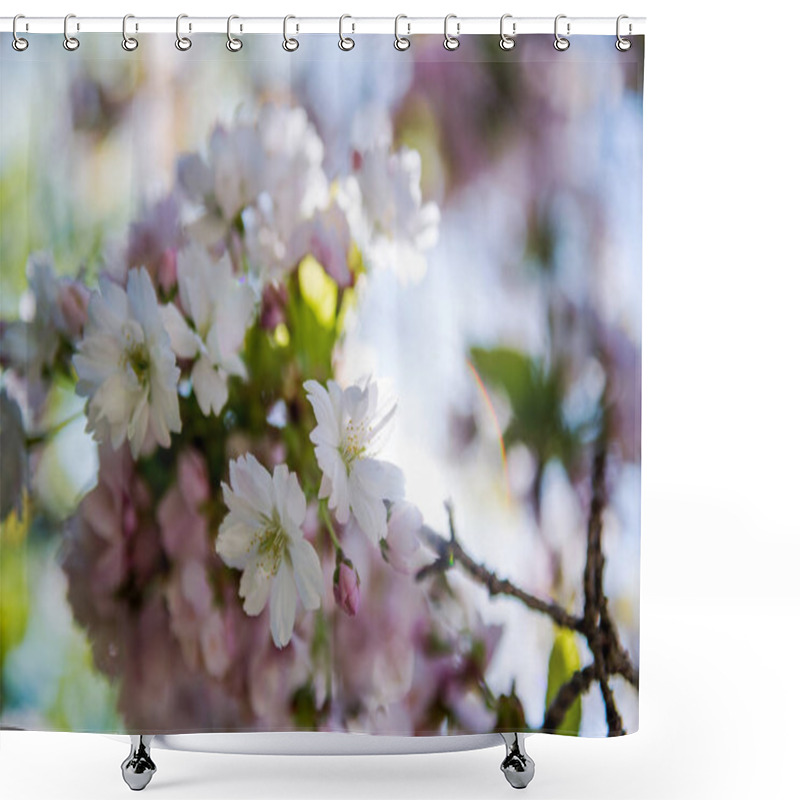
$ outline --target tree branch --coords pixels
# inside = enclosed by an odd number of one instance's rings
[[[609,737],[615,736],[624,735],[625,731],[622,724],[622,720],[617,709],[612,690],[609,685],[607,677],[603,676],[598,678],[606,710],[606,718]]]
[[[562,685],[547,710],[541,728],[545,732],[555,732],[563,721],[564,717],[572,705],[579,696],[587,691],[591,684],[597,678],[597,669],[594,663],[582,669],[575,672],[570,680]]]
[[[532,610],[547,615],[555,624],[582,634],[594,658],[593,664],[575,672],[559,691],[545,714],[542,730],[555,730],[574,701],[595,681],[599,683],[604,703],[609,737],[626,733],[608,680],[617,673],[638,690],[639,675],[626,650],[621,644],[616,626],[611,617],[603,585],[605,558],[602,551],[603,513],[607,504],[606,469],[606,451],[601,441],[592,464],[592,494],[587,531],[587,553],[583,579],[584,591],[583,617],[576,617],[554,601],[542,599],[524,591],[507,579],[501,578],[465,552],[456,537],[452,507],[447,503],[450,539],[445,538],[426,526],[421,529],[420,537],[437,556],[435,561],[418,571],[416,579],[421,580],[434,573],[444,573],[458,563],[476,582],[484,585],[490,595],[504,595],[516,598]]]
[[[624,734],[624,729],[609,682],[609,677],[619,671],[621,666],[629,664],[629,657],[620,644],[618,633],[608,610],[608,600],[603,589],[603,578],[605,559],[602,551],[603,513],[607,503],[606,470],[606,449],[601,446],[596,452],[592,467],[592,495],[587,533],[587,556],[584,574],[584,608],[583,631],[590,649],[595,659],[596,678],[600,685],[605,707],[609,737]]]
[[[607,500],[605,481],[606,454],[604,449],[600,449],[594,458],[592,472],[592,495],[587,532],[587,554],[584,575],[584,619],[587,627],[593,627],[597,625],[603,598],[603,586],[604,556],[602,552],[602,516]]]
[[[479,583],[483,584],[491,595],[504,595],[515,597],[532,610],[546,614],[558,625],[576,631],[581,631],[582,620],[566,611],[563,607],[552,601],[540,599],[524,591],[508,580],[500,578],[481,564],[472,559],[463,549],[452,534],[449,541],[424,525],[420,533],[422,539],[438,556],[436,561],[417,572],[416,580],[421,580],[433,573],[444,572],[457,563]]]
[[[618,654],[618,661],[614,666],[615,673],[620,675],[638,691],[639,687],[639,671],[634,666],[627,651],[623,649]]]

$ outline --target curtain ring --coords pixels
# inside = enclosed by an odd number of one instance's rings
[[[292,52],[298,49],[299,45],[299,41],[295,38],[288,37],[288,26],[289,20],[293,20],[297,18],[291,15],[287,15],[284,19],[283,28],[283,36],[284,40],[282,44],[283,49],[288,52]]]
[[[180,30],[180,24],[182,19],[188,18],[188,14],[179,14],[176,19],[176,38],[175,47],[181,51],[186,51],[190,49],[192,45],[192,42],[190,38],[186,36],[182,36]],[[191,31],[191,22],[189,25],[189,31]]]
[[[621,28],[621,21],[630,18],[626,15],[620,15],[617,19],[616,30],[617,40],[615,44],[616,49],[621,52],[625,52],[631,48],[632,42],[628,39],[622,37],[620,32]],[[629,36],[633,26],[629,23]]]
[[[238,15],[232,15],[228,17],[227,26],[227,38],[226,47],[231,52],[237,52],[243,48],[243,40],[233,36],[231,32],[231,22],[235,19],[239,19]],[[240,30],[241,32],[241,25]]]
[[[128,36],[127,31],[127,21],[130,19],[134,19],[134,15],[130,14],[126,14],[123,18],[122,27],[122,40],[121,45],[124,50],[131,52],[138,48],[139,43],[137,38]]]
[[[19,14],[13,17],[12,30],[13,37],[12,42],[12,46],[17,52],[21,52],[27,49],[29,43],[27,39],[18,36],[17,29],[17,23],[19,19],[25,19],[24,15]]]
[[[406,15],[400,14],[395,19],[395,38],[394,47],[399,51],[406,51],[411,45],[410,39],[399,35],[399,23],[401,19],[408,19]],[[407,23],[408,33],[410,36],[410,23]]]
[[[68,28],[69,19],[77,18],[75,14],[67,14],[64,19],[64,37],[63,46],[67,51],[76,51],[80,45],[79,40],[75,37],[69,35]],[[76,30],[79,30],[79,26],[76,22]]]
[[[512,21],[512,31],[511,35],[506,34],[504,30],[504,24],[506,19],[512,19],[512,14],[503,14],[500,20],[500,36],[499,45],[501,49],[507,51],[513,49],[515,45],[516,27],[516,23]]]
[[[343,32],[343,25],[345,20],[348,19],[352,20],[352,16],[345,14],[340,17],[339,24],[339,41],[338,45],[341,50],[345,51],[349,51],[353,49],[355,45],[355,43],[353,39],[349,37],[344,37]],[[355,32],[355,26],[352,22],[352,31]]]
[[[460,22],[456,21],[456,36],[451,36],[448,31],[448,24],[451,19],[458,19],[455,14],[448,14],[444,20],[444,36],[443,45],[446,50],[453,51],[457,49],[460,45],[459,39],[457,38],[460,32]]]
[[[562,19],[567,19],[567,15],[560,14],[555,17],[554,30],[555,39],[554,44],[555,49],[562,52],[568,49],[570,45],[569,39],[560,35],[558,29],[559,21]],[[567,37],[570,33],[570,23],[567,21]]]

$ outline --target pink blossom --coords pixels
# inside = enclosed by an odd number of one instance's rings
[[[226,672],[230,663],[230,657],[228,637],[223,616],[218,610],[214,610],[206,619],[200,632],[200,645],[206,669],[211,676],[219,678]]]
[[[196,450],[189,449],[182,451],[178,459],[178,471],[177,482],[166,494],[159,505],[157,515],[163,545],[168,555],[174,559],[193,559],[204,561],[210,553],[208,537],[208,522],[203,509],[210,496],[207,467],[204,457]]]
[[[127,250],[125,256],[125,263],[128,269],[142,266],[146,268],[155,284],[168,293],[176,284],[176,253],[184,241],[180,225],[179,207],[175,195],[169,195],[145,210],[140,219],[131,225]]]
[[[84,499],[79,508],[76,522],[78,531],[71,543],[80,538],[92,557],[88,589],[101,609],[114,602],[114,594],[124,583],[139,588],[146,586],[157,569],[160,552],[155,528],[147,514],[150,504],[149,492],[140,478],[135,474],[133,461],[126,445],[115,452],[109,443],[99,447],[100,466],[98,473],[98,484]]]
[[[421,639],[417,632],[428,627],[429,611],[422,587],[411,578],[390,568],[381,557],[380,551],[361,534],[347,530],[348,557],[358,571],[361,612],[354,616],[336,613],[329,617],[333,643],[333,673],[335,677],[334,705],[330,722],[332,729],[362,732],[413,733],[414,721],[407,713],[409,696]],[[394,721],[401,726],[392,732],[384,727]],[[389,708],[396,703],[404,704],[405,710]]]
[[[190,669],[195,670],[203,665],[211,676],[220,677],[225,673],[230,663],[231,657],[226,640],[222,614],[214,606],[212,593],[205,567],[199,561],[189,561],[175,570],[166,588],[166,597],[170,615],[170,626],[180,643],[185,662]]]

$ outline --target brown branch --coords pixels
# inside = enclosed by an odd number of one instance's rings
[[[552,732],[556,731],[570,708],[580,695],[586,692],[597,676],[597,668],[595,663],[575,672],[570,680],[562,685],[547,710],[541,728],[543,732]]]
[[[634,666],[626,650],[620,648],[618,655],[618,660],[614,667],[614,672],[620,675],[638,691],[639,687],[639,671]]]
[[[447,540],[426,526],[422,527],[420,534],[424,541],[438,556],[436,561],[417,572],[416,580],[421,580],[433,573],[444,572],[457,563],[478,582],[485,586],[490,595],[505,595],[514,597],[533,610],[546,614],[558,625],[579,632],[582,626],[582,620],[566,611],[563,607],[552,601],[540,599],[524,591],[508,580],[500,578],[481,564],[472,559],[463,549],[453,535]]]
[[[606,710],[606,718],[609,737],[623,735],[625,734],[621,717],[617,709],[612,690],[609,685],[607,677],[598,677]]]
[[[624,734],[624,729],[609,682],[610,676],[624,669],[632,678],[633,670],[628,654],[620,644],[618,633],[608,610],[608,600],[604,592],[603,579],[605,559],[602,551],[603,513],[607,503],[606,470],[606,451],[600,446],[595,455],[592,467],[592,495],[587,533],[587,556],[584,574],[584,605],[583,632],[595,660],[596,678],[600,686],[605,706],[609,737]]]
[[[602,516],[607,500],[605,481],[606,454],[604,449],[599,449],[595,457],[592,470],[592,495],[587,533],[587,555],[584,573],[584,619],[587,626],[596,627],[603,599],[603,585],[604,557],[602,551]]]
[[[575,672],[559,691],[545,714],[542,730],[555,730],[574,701],[595,681],[599,683],[604,703],[609,737],[626,733],[608,680],[617,673],[638,690],[639,675],[628,653],[621,644],[616,626],[611,617],[603,585],[605,559],[602,548],[603,515],[608,499],[606,483],[606,450],[600,445],[593,460],[591,477],[592,493],[587,531],[587,554],[584,572],[584,608],[582,617],[575,616],[554,601],[541,599],[526,592],[508,580],[501,578],[467,554],[456,538],[452,507],[448,504],[450,536],[448,540],[426,526],[421,529],[420,536],[436,555],[436,560],[419,571],[416,577],[419,581],[432,574],[445,572],[457,563],[477,582],[485,586],[490,595],[504,595],[516,598],[532,610],[544,613],[558,625],[582,634],[594,658],[593,664]]]

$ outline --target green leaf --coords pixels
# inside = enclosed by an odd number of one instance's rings
[[[548,370],[543,364],[516,350],[501,347],[493,349],[472,348],[471,356],[475,369],[484,381],[507,394],[513,416],[504,435],[507,446],[520,442],[533,450],[541,466],[552,458],[557,458],[569,469],[579,449],[579,432],[571,430],[564,419],[562,407],[565,391],[565,379],[562,368],[554,367]]]
[[[69,632],[64,651],[59,655],[61,668],[56,691],[52,704],[44,713],[52,729],[66,731],[117,731],[125,727],[116,710],[119,690],[108,677],[96,668],[92,655],[91,647],[83,632],[74,627]]]
[[[545,705],[549,708],[561,687],[571,679],[575,672],[581,669],[581,662],[575,634],[571,631],[566,629],[559,629],[556,634],[548,665],[548,681]],[[578,735],[581,722],[581,699],[579,695],[566,713],[561,723],[557,729],[558,733],[569,735]]]
[[[8,534],[12,527],[27,527],[27,523],[18,522],[15,514],[8,518],[0,529],[0,674],[7,654],[23,639],[27,627],[29,611],[28,565],[26,544],[23,538],[25,532],[17,530],[15,535]]]
[[[314,313],[320,325],[325,329],[331,329],[335,323],[338,294],[338,287],[336,283],[325,271],[318,261],[311,256],[306,256],[301,262],[298,269],[298,276],[300,292],[304,300]]]
[[[290,339],[289,348],[304,379],[313,378],[323,381],[332,376],[332,353],[337,337],[335,314],[338,288],[313,259],[304,259],[303,268],[289,281],[286,311],[286,325]],[[331,285],[334,293],[331,297]],[[331,298],[333,305],[331,313]]]

